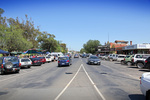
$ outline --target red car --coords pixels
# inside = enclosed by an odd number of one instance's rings
[[[40,58],[40,62],[44,63],[42,64],[46,63],[46,61],[45,57],[37,57]]]

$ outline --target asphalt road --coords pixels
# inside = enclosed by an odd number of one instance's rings
[[[102,65],[90,65],[86,64],[87,60],[86,58],[73,58],[73,63],[70,67],[64,66],[66,67],[57,67],[57,62],[48,63],[44,64],[41,66],[33,66],[29,69],[21,69],[20,73],[18,74],[14,74],[10,73],[5,75],[0,75],[0,100],[144,100],[145,98],[142,94],[140,90],[140,81],[139,77],[143,74],[142,73],[149,71],[146,69],[139,69],[134,66],[130,66],[122,65],[118,62],[103,61],[102,59]]]

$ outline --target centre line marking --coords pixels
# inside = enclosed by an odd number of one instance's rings
[[[74,76],[71,80],[66,86],[59,94],[54,100],[58,100],[60,97],[66,90],[75,78],[79,72],[81,68],[83,65],[81,64],[78,70]]]
[[[102,94],[93,81],[90,77],[85,69],[85,68],[82,64],[82,67],[87,76],[96,90],[102,99],[102,100],[106,100]]]

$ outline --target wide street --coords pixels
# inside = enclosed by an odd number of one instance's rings
[[[142,94],[140,90],[140,78],[142,74],[143,73],[149,71],[146,69],[139,69],[134,66],[130,66],[122,65],[118,62],[114,61],[115,62],[106,61],[102,60],[100,66],[98,65],[90,65],[86,64],[87,62],[87,58],[72,58],[73,62],[73,63],[69,68],[68,66],[62,67],[57,67],[57,62],[53,62],[44,64],[41,66],[33,66],[29,69],[21,69],[20,73],[18,74],[14,74],[10,73],[5,75],[0,75],[0,100],[144,100],[145,98]]]

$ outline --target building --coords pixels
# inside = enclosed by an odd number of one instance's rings
[[[125,54],[150,54],[150,43],[146,43],[142,44],[139,44],[129,45],[122,48],[122,53]]]

